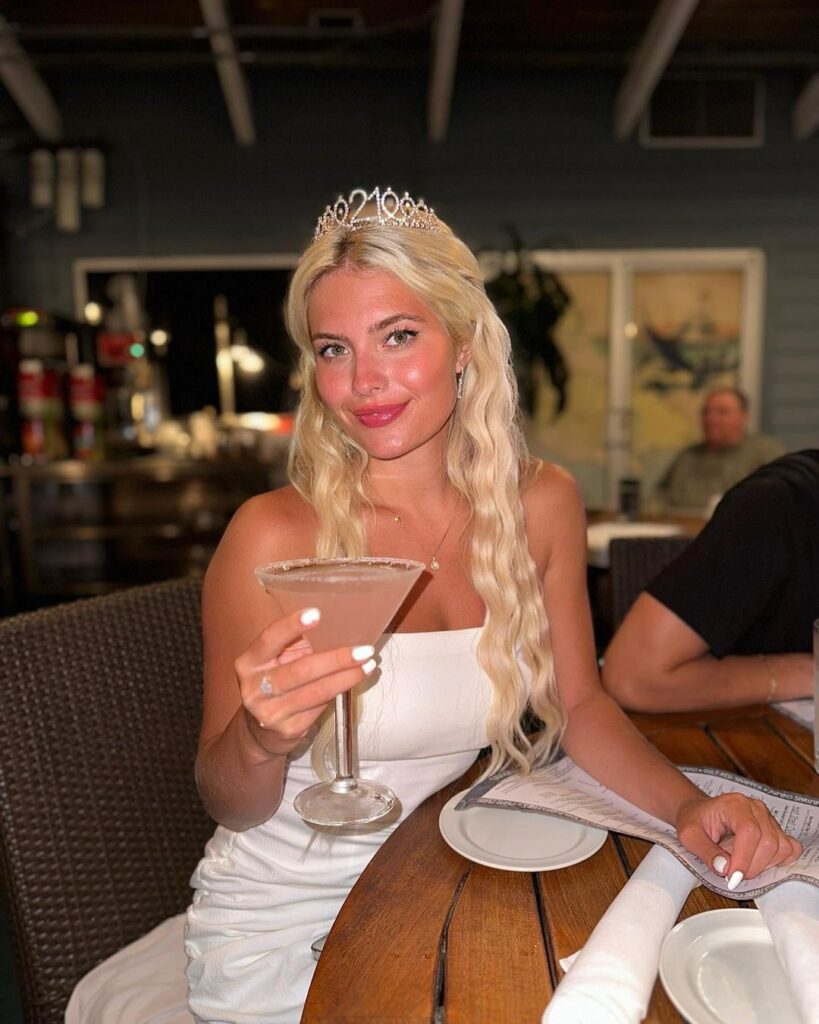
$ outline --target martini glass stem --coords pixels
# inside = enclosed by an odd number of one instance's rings
[[[348,792],[355,787],[355,780],[353,776],[353,744],[352,721],[352,697],[349,690],[335,696],[335,734],[336,756],[336,775],[331,788],[336,792]]]
[[[255,569],[257,577],[285,615],[314,605],[321,609],[321,623],[311,638],[316,652],[332,650],[345,643],[355,646],[374,644],[424,569],[424,563],[398,558],[364,556],[359,558],[303,559],[266,564]],[[322,827],[356,825],[376,820],[389,813],[397,805],[397,797],[388,786],[373,779],[357,779],[353,773],[357,749],[352,696],[345,692],[334,700],[335,760],[333,778],[318,782],[295,794],[292,806],[305,822]]]

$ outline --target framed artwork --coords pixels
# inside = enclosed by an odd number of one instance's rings
[[[542,374],[540,381],[541,400],[527,423],[527,437],[531,449],[544,458],[564,464],[577,479],[587,504],[600,508],[605,501],[606,464],[607,384],[609,373],[608,323],[611,297],[609,275],[599,271],[569,271],[558,275],[570,302],[555,329],[555,340],[566,360],[568,371],[566,404],[562,415],[557,415],[548,391],[552,390]]]
[[[540,292],[561,296],[552,313],[535,324],[556,350],[546,361],[527,357],[522,384],[527,437],[534,454],[566,466],[576,477],[588,508],[615,508],[619,479],[633,475],[641,479],[644,499],[649,497],[674,454],[700,437],[699,413],[705,396],[719,386],[740,386],[750,397],[752,427],[757,426],[763,303],[764,258],[759,250],[636,250],[568,252],[538,250],[526,253],[484,253],[482,260],[490,295],[495,281],[516,273],[523,281],[517,300],[525,306],[539,295],[534,269],[541,274]],[[521,323],[498,301],[519,353]],[[554,281],[544,290],[544,275]],[[531,339],[527,350],[538,351]]]

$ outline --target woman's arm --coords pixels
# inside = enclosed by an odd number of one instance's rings
[[[568,717],[562,746],[578,765],[623,797],[675,827],[685,846],[721,874],[740,872],[752,876],[767,867],[797,857],[800,845],[783,834],[757,803],[732,793],[727,800],[708,798],[641,735],[600,685],[594,654],[594,640],[586,590],[586,543],[585,514],[573,479],[551,466],[541,473],[527,502],[527,522],[541,523],[548,537],[545,550],[544,597],[549,622],[558,691]],[[729,832],[736,833],[732,854],[717,845]]]
[[[630,610],[611,642],[604,656],[602,678],[605,689],[625,708],[642,711],[672,711],[740,705],[807,696],[813,694],[812,657],[807,653],[767,655],[763,658],[752,656],[729,656],[719,659],[712,656],[704,639],[673,612],[650,594],[642,593]]]
[[[287,500],[272,494],[250,500],[233,518],[209,566],[203,589],[203,630],[205,665],[203,716],[196,767],[197,783],[206,809],[217,822],[239,832],[271,818],[281,802],[286,755],[300,744],[331,698],[361,681],[371,668],[372,649],[341,648],[327,653],[313,653],[307,641],[316,616],[303,611],[277,619],[275,605],[256,580],[252,570],[262,562],[304,556],[304,510],[296,523],[289,521]]]

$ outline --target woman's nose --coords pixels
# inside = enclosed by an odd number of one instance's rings
[[[352,385],[353,392],[360,396],[367,396],[384,389],[386,382],[386,378],[377,361],[368,357],[362,358],[356,358],[353,376]]]

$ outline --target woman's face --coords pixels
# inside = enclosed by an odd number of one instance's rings
[[[334,414],[345,432],[375,459],[389,460],[436,445],[442,452],[446,427],[455,406],[456,375],[469,361],[465,347],[457,352],[444,326],[428,306],[392,274],[344,268],[325,275],[314,286],[307,311],[312,342],[316,355],[316,376],[319,395]]]

